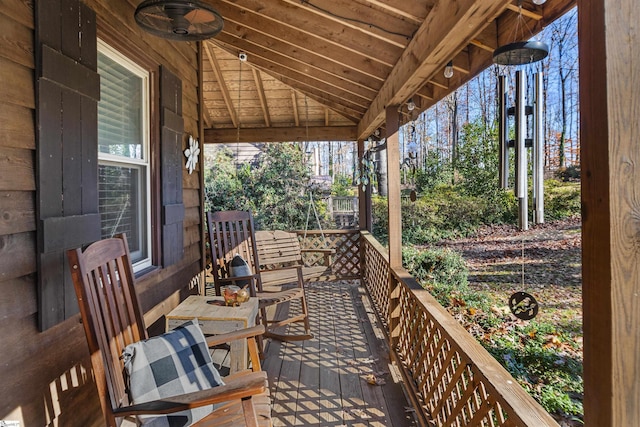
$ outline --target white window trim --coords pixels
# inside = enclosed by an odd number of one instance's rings
[[[152,227],[151,220],[152,214],[151,193],[152,189],[151,182],[150,143],[150,75],[149,71],[141,67],[130,59],[122,54],[99,38],[97,40],[98,52],[107,56],[112,60],[122,65],[135,75],[142,79],[142,95],[143,101],[141,114],[142,130],[142,159],[126,158],[106,153],[101,153],[98,149],[98,162],[103,164],[120,165],[140,165],[144,166],[146,187],[144,204],[145,202],[145,207],[146,219],[145,224],[146,246],[148,249],[147,257],[133,264],[134,272],[140,271],[152,266]],[[140,211],[138,215],[143,215]]]

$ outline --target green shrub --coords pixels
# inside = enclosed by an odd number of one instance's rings
[[[581,211],[580,186],[580,182],[564,182],[553,179],[549,179],[545,181],[544,195],[545,193],[545,217],[549,220],[555,220],[579,216]]]
[[[336,174],[333,179],[333,182],[331,186],[331,195],[338,197],[343,197],[354,196],[356,193],[357,187],[354,187],[351,176],[344,174]]]
[[[496,193],[492,198],[472,196],[460,191],[459,187],[448,184],[437,186],[428,193],[419,197],[414,202],[404,199],[401,207],[403,244],[423,245],[435,243],[441,240],[469,236],[475,233],[481,225],[486,224],[515,221],[517,204],[512,193],[501,191]],[[373,212],[373,233],[376,238],[383,243],[387,241],[388,221],[387,202],[386,198],[374,196],[372,200]]]
[[[406,269],[444,306],[449,305],[452,293],[460,293],[468,290],[468,270],[462,256],[456,252],[448,249],[418,249],[411,247],[405,247],[403,250],[403,264]]]

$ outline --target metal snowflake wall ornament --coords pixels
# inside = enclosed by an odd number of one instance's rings
[[[198,156],[200,152],[199,144],[197,139],[194,139],[190,134],[189,139],[189,148],[185,149],[184,154],[187,159],[186,166],[190,175],[196,166],[198,161]]]

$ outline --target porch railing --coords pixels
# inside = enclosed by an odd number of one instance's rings
[[[390,345],[391,355],[402,375],[408,395],[416,411],[420,424],[424,426],[485,426],[490,427],[522,426],[533,427],[559,425],[467,331],[404,269],[390,269],[387,251],[370,233],[356,230],[298,231],[302,248],[330,248],[335,250],[332,262],[334,273],[339,279],[360,279],[371,299],[378,318],[382,323]],[[306,262],[312,265],[322,261],[310,255]]]
[[[556,422],[465,329],[425,290],[404,269],[390,270],[386,251],[369,233],[363,232],[361,242],[363,258],[362,276],[363,284],[371,296],[378,317],[385,325],[392,354],[403,376],[408,392],[422,425],[454,426],[559,426]]]

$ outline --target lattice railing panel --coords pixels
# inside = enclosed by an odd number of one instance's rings
[[[391,277],[385,249],[367,233],[363,233],[363,281],[379,316],[387,325],[387,333],[414,406],[423,425],[500,427],[513,426],[559,426],[556,422],[526,393],[495,359],[454,319],[404,270],[393,270]]]
[[[388,319],[389,305],[389,265],[387,256],[383,253],[382,248],[376,240],[370,235],[364,234],[362,240],[364,254],[363,279],[363,283],[369,294],[381,320],[385,323]]]
[[[360,234],[359,230],[329,230],[325,231],[313,230],[297,232],[303,249],[332,249],[336,252],[332,255],[332,270],[338,279],[359,279],[361,275],[360,256]],[[321,265],[324,261],[323,254],[318,252],[305,252],[303,255],[305,264],[310,266],[317,265]]]

